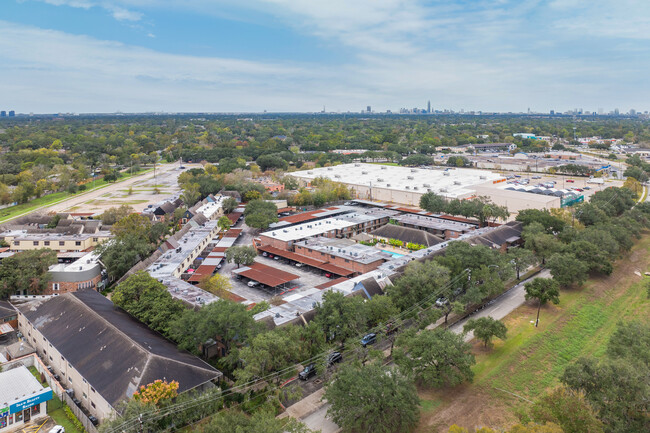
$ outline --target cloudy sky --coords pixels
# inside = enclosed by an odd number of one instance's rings
[[[375,111],[405,107],[424,107],[429,99],[434,109],[501,111],[541,111],[580,108],[591,111],[635,108],[642,111],[650,109],[650,0],[638,0],[230,0],[0,0],[0,109],[39,113],[72,112],[208,111],[212,112],[307,111],[358,111],[370,104]]]

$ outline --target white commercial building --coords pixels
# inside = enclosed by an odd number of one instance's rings
[[[467,198],[476,194],[475,185],[490,184],[501,181],[504,177],[500,174],[488,171],[475,169],[435,167],[425,168],[415,168],[369,164],[356,163],[299,171],[291,174],[304,183],[308,183],[317,177],[324,177],[348,185],[355,191],[357,198],[398,203],[409,205],[418,205],[421,195],[428,192],[433,192],[451,199],[460,198]]]
[[[26,367],[22,366],[0,373],[0,432],[12,430],[19,430],[21,426],[33,420],[47,416],[46,409],[46,402],[52,399],[53,393],[51,388],[42,385],[29,371]]]

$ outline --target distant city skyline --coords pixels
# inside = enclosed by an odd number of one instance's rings
[[[540,2],[501,0],[497,2],[469,2],[458,0],[431,4],[423,1],[375,0],[314,0],[307,2],[287,0],[187,0],[183,2],[167,0],[5,0],[0,21],[0,92],[2,109],[18,113],[209,112],[320,112],[325,105],[329,112],[358,112],[370,105],[375,112],[397,111],[404,107],[432,110],[500,112],[566,112],[582,106],[589,112],[644,112],[649,109],[650,87],[645,76],[650,64],[650,3],[640,0],[605,1],[555,0]]]

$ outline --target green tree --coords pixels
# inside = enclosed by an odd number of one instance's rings
[[[145,271],[140,271],[131,275],[116,287],[111,298],[114,304],[121,308],[154,330],[166,336],[170,336],[170,328],[173,321],[179,318],[185,309],[181,301],[173,299],[166,287],[156,279],[152,277]]]
[[[334,422],[340,426],[346,432],[369,432],[380,433],[409,432],[414,428],[419,419],[419,400],[416,390],[411,381],[402,375],[397,370],[372,363],[364,366],[357,366],[350,364],[345,364],[338,370],[334,379],[326,385],[324,397],[331,404],[328,413]]]
[[[530,250],[523,248],[512,248],[507,251],[507,256],[513,265],[516,272],[517,280],[520,280],[520,275],[522,270],[526,270],[529,266],[534,265],[537,261],[534,253]]]
[[[102,243],[95,248],[95,250],[106,267],[108,274],[115,279],[119,279],[131,269],[135,264],[149,256],[152,251],[152,246],[149,241],[140,237],[130,236],[119,238],[117,237]]]
[[[111,231],[117,238],[136,237],[143,237],[150,229],[152,225],[150,219],[142,215],[135,213],[131,213],[118,221],[111,226]]]
[[[0,299],[6,298],[11,295],[18,294],[38,295],[43,293],[47,289],[49,281],[51,280],[51,275],[48,271],[49,267],[57,263],[57,256],[54,250],[45,248],[20,252],[5,258],[0,263]]]
[[[243,201],[248,202],[255,200],[259,200],[262,198],[262,194],[259,191],[255,190],[252,190],[245,192],[243,196]]]
[[[491,341],[494,337],[505,340],[507,335],[507,327],[503,323],[488,316],[489,317],[483,317],[476,319],[471,319],[467,321],[463,328],[463,332],[466,333],[473,331],[475,337],[481,341],[483,341],[486,348],[491,345]]]
[[[603,433],[603,424],[597,417],[593,409],[585,397],[584,393],[574,391],[563,386],[558,387],[535,402],[531,409],[531,418],[537,422],[554,423],[560,426],[564,433]]]
[[[433,330],[424,330],[420,332],[410,329],[398,337],[394,358],[402,373],[412,377],[421,384],[434,387],[455,386],[466,381],[472,381],[474,376],[471,366],[475,364],[475,359],[471,352],[471,346],[463,340],[463,336],[456,334],[444,329],[437,328]]]
[[[199,431],[203,433],[310,433],[311,431],[303,424],[291,417],[286,417],[281,419],[277,418],[271,410],[264,408],[253,412],[251,416],[242,412],[234,410],[226,410],[213,417],[206,425],[199,427]]]
[[[368,320],[366,307],[363,298],[357,296],[347,297],[342,292],[328,291],[323,295],[323,302],[316,305],[314,309],[315,313],[315,320],[325,334],[326,338],[330,340],[338,341],[342,343],[352,337],[357,336],[366,330]]]
[[[197,183],[188,183],[183,186],[183,191],[181,195],[181,198],[186,208],[190,208],[196,204],[200,197],[200,185]]]
[[[198,284],[200,288],[221,298],[225,298],[232,288],[232,284],[229,278],[219,274],[215,274],[213,275],[205,275]]]
[[[232,197],[229,197],[224,199],[222,203],[222,207],[224,214],[228,214],[233,212],[239,205],[239,204],[236,199]]]
[[[580,260],[572,253],[555,253],[548,259],[547,264],[555,281],[563,287],[568,287],[575,284],[578,285],[582,285],[586,280],[588,276],[589,265]]]
[[[559,291],[558,284],[554,279],[540,278],[536,278],[531,281],[524,284],[525,292],[525,300],[534,299],[538,299],[538,308],[537,317],[535,322],[535,326],[538,326],[540,311],[542,305],[549,301],[555,304],[559,304]]]
[[[134,209],[128,205],[124,204],[118,207],[113,207],[106,210],[101,216],[102,223],[105,225],[112,225],[133,213],[135,213]]]
[[[223,215],[218,221],[218,225],[222,231],[226,231],[229,230],[232,224],[230,220],[227,216]]]
[[[553,254],[560,250],[562,247],[561,243],[552,235],[544,233],[528,234],[524,232],[523,236],[525,240],[525,247],[530,250],[545,264],[547,259]]]
[[[197,311],[188,309],[184,310],[182,315],[173,321],[170,325],[170,337],[179,344],[181,348],[200,355],[199,346],[211,339],[217,339],[224,344],[227,356],[236,347],[243,344],[253,335],[257,332],[257,325],[253,318],[251,313],[247,310],[245,305],[222,299],[208,304]],[[239,359],[236,352],[233,357],[233,363],[237,363]]]
[[[243,366],[235,371],[235,376],[239,383],[246,383],[253,379],[263,377],[277,371],[283,371],[268,381],[274,380],[277,385],[283,380],[295,375],[296,371],[292,367],[303,358],[303,347],[299,337],[300,333],[300,327],[288,326],[257,334],[254,338],[248,341],[247,345],[240,350],[239,355]]]
[[[253,263],[256,256],[257,256],[257,252],[254,247],[250,246],[234,246],[226,249],[226,261],[230,263],[230,262],[234,262],[237,266],[243,265],[247,266]]]
[[[444,197],[432,192],[429,192],[421,195],[419,204],[420,208],[433,213],[438,213],[445,212],[447,206],[447,202]]]
[[[529,209],[524,209],[519,212],[516,218],[517,221],[521,221],[526,226],[535,222],[541,224],[548,234],[561,232],[566,224],[562,219],[552,215],[549,210]]]
[[[401,277],[396,280],[393,285],[386,287],[387,295],[392,299],[394,304],[401,310],[405,310],[428,297],[435,296],[444,296],[444,290],[449,284],[449,269],[433,261],[425,262],[413,261],[409,263]]]
[[[262,200],[254,200],[247,203],[244,213],[245,222],[248,226],[261,229],[266,229],[271,224],[278,221],[276,204]]]

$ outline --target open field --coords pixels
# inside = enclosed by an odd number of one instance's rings
[[[123,185],[122,182],[147,173],[153,169],[144,169],[132,175],[128,174],[121,178],[115,183],[109,183],[101,179],[94,182],[90,182],[86,184],[87,190],[75,193],[71,193],[66,191],[58,192],[46,195],[29,201],[29,202],[5,208],[0,210],[0,223],[25,215],[37,210],[59,204],[64,204],[74,197],[87,197],[87,195],[103,189],[113,185]],[[108,192],[105,196],[111,196]]]
[[[475,342],[473,350],[477,360],[474,383],[443,391],[422,389],[419,394],[423,402],[421,422],[417,432],[447,432],[448,427],[455,423],[465,427],[489,426],[494,427],[506,427],[519,421],[519,414],[525,414],[529,405],[525,400],[534,400],[548,390],[556,386],[566,366],[582,355],[602,356],[606,344],[618,321],[634,319],[650,321],[650,304],[645,287],[643,274],[650,266],[650,234],[645,234],[628,255],[619,261],[613,274],[609,277],[591,278],[582,289],[562,291],[559,306],[550,305],[542,308],[539,327],[535,329],[531,323],[535,319],[536,305],[534,301],[523,305],[504,319],[508,329],[508,339],[504,342],[496,339],[492,350],[485,350],[481,343]]]

